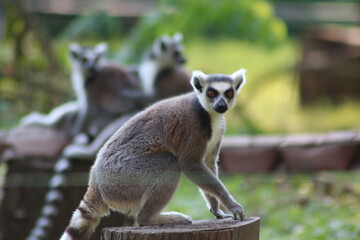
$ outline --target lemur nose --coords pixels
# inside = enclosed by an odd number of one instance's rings
[[[180,57],[176,60],[181,64],[185,64],[186,63],[186,59],[184,57]]]
[[[222,97],[215,105],[215,111],[217,111],[217,112],[222,114],[223,113],[224,113],[228,110],[228,106],[226,102]]]

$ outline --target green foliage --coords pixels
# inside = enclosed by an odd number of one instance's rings
[[[333,105],[325,100],[321,103],[304,108],[300,102],[296,71],[296,67],[300,52],[298,46],[295,42],[290,41],[270,49],[264,48],[252,43],[231,39],[211,40],[197,39],[186,44],[186,55],[189,59],[188,66],[191,70],[199,69],[207,73],[225,73],[230,74],[240,68],[247,68],[247,83],[242,90],[234,109],[228,112],[226,117],[227,123],[227,134],[285,134],[301,132],[324,132],[338,130],[345,130],[360,129],[359,121],[360,117],[359,101],[349,100],[339,105]]]
[[[287,30],[283,21],[275,17],[272,7],[267,1],[261,0],[224,0],[220,1],[216,0],[200,0],[196,1],[190,0],[184,0],[180,1],[174,0],[160,0],[156,10],[141,18],[137,27],[128,40],[124,49],[120,54],[119,58],[123,60],[128,60],[132,61],[137,60],[147,46],[156,38],[160,35],[166,33],[171,34],[178,31],[183,33],[186,40],[192,40],[199,37],[212,39],[222,37],[229,37],[253,42],[270,47],[278,45],[284,42],[287,38]]]
[[[79,16],[69,24],[69,25],[63,32],[60,37],[67,40],[76,41],[89,41],[89,39],[94,40],[94,39],[103,41],[110,39],[119,38],[121,34],[121,28],[120,21],[113,17],[108,16],[105,12],[99,11],[93,13]]]
[[[360,239],[360,206],[358,201],[360,196],[360,176],[358,172],[349,172],[345,173],[323,173],[311,175],[284,175],[280,174],[270,175],[247,175],[225,176],[221,178],[229,192],[244,206],[246,216],[261,216],[261,224],[260,239],[298,240],[307,239],[324,239],[328,240],[345,239]],[[214,218],[209,212],[204,201],[196,188],[191,182],[184,178],[179,188],[166,211],[178,211],[190,216],[195,220],[199,219]]]

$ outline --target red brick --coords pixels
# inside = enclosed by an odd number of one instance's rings
[[[248,148],[222,148],[220,155],[220,170],[230,174],[241,173],[266,173],[274,169],[277,159],[278,155],[278,151],[274,148],[258,147],[250,147]]]
[[[354,155],[356,148],[356,144],[352,143],[346,144],[336,144],[313,146],[294,146],[283,148],[280,150],[282,158],[285,163],[287,169],[292,172],[309,172],[325,170],[344,170],[349,167]]]

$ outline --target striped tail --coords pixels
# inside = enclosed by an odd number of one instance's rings
[[[64,199],[63,195],[59,188],[66,186],[69,180],[66,175],[72,167],[71,159],[67,158],[64,154],[57,162],[54,167],[54,174],[49,183],[49,190],[45,197],[45,202],[40,215],[26,240],[39,240],[52,239],[50,234],[54,226],[56,217],[59,215],[60,206]],[[66,232],[69,237],[61,238],[64,239],[87,239],[87,236],[90,235],[98,223],[100,217],[107,214],[108,210],[107,206],[103,204],[100,195],[89,187],[86,193],[77,210],[75,211],[72,219],[80,219],[81,221],[77,222],[72,220]],[[74,224],[75,223],[87,224],[89,221],[89,229],[84,232],[82,231],[83,226]],[[75,230],[79,228],[79,231]]]
[[[34,227],[30,233],[26,240],[40,240],[49,238],[49,233],[54,225],[54,219],[58,216],[59,212],[59,207],[64,197],[59,188],[65,185],[67,180],[65,175],[71,168],[71,163],[69,158],[63,157],[57,161],[54,167],[54,174],[49,183],[49,190],[44,199],[45,203],[41,211],[41,214],[37,220]]]
[[[94,187],[89,186],[84,198],[80,203],[79,207],[75,210],[69,224],[60,239],[61,240],[85,240],[89,239],[91,235],[95,230],[96,226],[100,223],[100,218],[109,214],[109,211],[107,206],[102,200],[100,195]]]

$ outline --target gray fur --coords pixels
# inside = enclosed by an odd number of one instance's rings
[[[100,150],[90,173],[89,187],[84,199],[74,214],[67,229],[61,239],[87,239],[97,224],[100,218],[108,213],[109,208],[135,216],[139,225],[178,224],[191,224],[191,218],[180,213],[160,213],[170,200],[176,189],[182,173],[200,188],[207,201],[211,212],[218,218],[230,217],[220,210],[219,203],[223,204],[231,213],[234,219],[244,219],[244,214],[241,205],[231,196],[218,178],[217,163],[220,146],[225,127],[223,114],[218,112],[214,105],[210,106],[204,92],[200,92],[194,87],[194,92],[158,102],[136,115],[124,124],[105,144]],[[194,85],[194,79],[200,76],[203,89],[217,86],[205,79],[213,77],[195,71],[191,81]],[[234,88],[239,80],[230,75],[231,81],[221,81],[221,76],[218,81],[225,84],[227,88]],[[226,104],[233,107],[236,98],[237,90],[233,99],[227,99]],[[221,95],[223,89],[218,89]],[[246,77],[243,71],[242,78]],[[223,78],[228,79],[229,75]]]

